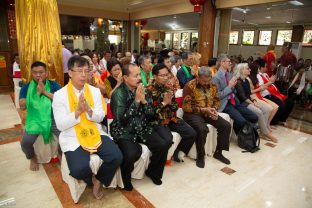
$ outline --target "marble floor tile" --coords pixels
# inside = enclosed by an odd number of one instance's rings
[[[21,120],[18,113],[17,112],[14,104],[10,96],[11,95],[0,95],[0,118],[5,118],[5,122],[0,122],[0,129],[14,128],[16,124],[21,124]]]
[[[40,164],[40,170],[36,172],[29,171],[29,161],[25,157],[24,153],[21,151],[19,142],[15,142],[10,144],[0,145],[0,165],[1,169],[0,174],[0,204],[1,201],[13,198],[14,200],[13,207],[19,207],[23,208],[28,207],[36,207],[40,208],[45,207],[62,207],[62,206],[55,192],[43,167]]]
[[[172,166],[165,168],[162,186],[156,186],[147,178],[134,181],[134,187],[152,203],[156,207],[240,207],[281,207],[285,208],[300,207],[312,207],[312,179],[311,175],[312,169],[312,157],[311,153],[312,145],[312,136],[307,134],[279,126],[273,133],[280,140],[274,148],[264,145],[263,139],[260,145],[261,150],[255,153],[242,153],[235,141],[231,142],[230,152],[224,152],[224,155],[230,159],[232,163],[228,167],[236,171],[233,175],[228,175],[220,171],[225,165],[216,160],[211,157],[206,157],[206,165],[204,169],[197,168],[194,160],[186,158],[184,163],[172,163]]]

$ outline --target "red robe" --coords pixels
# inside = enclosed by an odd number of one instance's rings
[[[275,52],[272,50],[268,51],[263,57],[264,61],[265,60],[267,67],[267,71],[266,73],[270,76],[272,76],[272,63],[275,63],[276,57]]]

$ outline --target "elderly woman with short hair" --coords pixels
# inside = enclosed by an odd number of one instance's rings
[[[258,117],[258,122],[260,129],[261,134],[263,135],[263,139],[271,141],[277,143],[278,140],[271,134],[268,121],[269,121],[269,116],[271,112],[271,108],[270,108],[266,105],[260,102],[256,102],[258,101],[250,97],[251,93],[250,84],[247,78],[250,74],[250,69],[247,63],[241,63],[236,66],[235,72],[238,79],[237,78],[237,83],[235,87],[237,91],[237,95],[241,103],[246,105],[248,109],[255,113]]]

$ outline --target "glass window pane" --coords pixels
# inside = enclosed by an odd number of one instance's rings
[[[173,48],[175,49],[179,49],[179,33],[173,33]]]
[[[254,31],[243,31],[243,37],[242,44],[251,45],[253,44],[254,40]]]
[[[291,42],[292,32],[292,30],[278,30],[276,45],[283,45],[284,42]]]
[[[238,42],[238,31],[231,31],[229,37],[229,44],[237,44]]]
[[[312,45],[312,30],[305,30],[304,33],[303,41],[303,45]]]
[[[164,44],[165,44],[167,48],[171,48],[171,33],[166,33],[165,35],[165,39]]]
[[[189,37],[189,33],[187,32],[183,33],[181,33],[181,42],[180,47],[184,49],[189,49],[188,46]]]
[[[191,40],[190,47],[191,45],[191,50],[195,50],[196,47],[198,42],[198,32],[195,32],[191,33]]]
[[[271,41],[272,31],[260,31],[259,36],[259,45],[270,45]]]

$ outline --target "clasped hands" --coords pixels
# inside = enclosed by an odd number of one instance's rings
[[[146,104],[147,102],[145,96],[145,89],[142,83],[140,83],[136,90],[135,98],[135,102],[143,104]]]
[[[76,117],[78,117],[81,113],[85,112],[89,112],[91,109],[88,104],[83,93],[79,96],[78,106],[76,112]]]
[[[205,116],[209,117],[214,120],[217,120],[218,118],[218,113],[216,109],[214,108],[208,107],[204,107],[206,108],[200,108],[200,112],[204,114]]]
[[[45,92],[44,86],[42,78],[41,77],[38,81],[37,87],[37,91],[39,95],[46,93]]]

